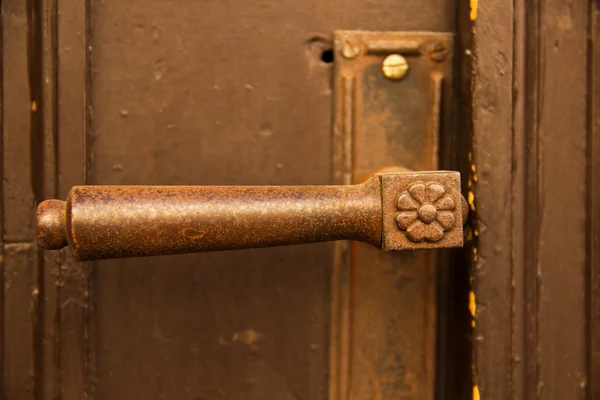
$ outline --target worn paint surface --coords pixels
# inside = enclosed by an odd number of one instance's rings
[[[476,303],[475,294],[473,291],[469,291],[469,310],[472,320],[472,326],[475,327],[476,323]]]
[[[89,184],[144,185],[279,185],[330,184],[332,64],[321,58],[330,48],[333,29],[355,29],[453,31],[455,2],[446,0],[316,1],[174,2],[65,0],[61,2],[8,0],[2,2],[3,128],[2,232],[5,240],[4,264],[35,272],[5,294],[11,318],[5,318],[5,335],[35,340],[5,341],[0,351],[16,355],[4,371],[4,387],[24,399],[126,399],[137,398],[322,399],[326,397],[329,276],[333,246],[322,244],[244,251],[82,263],[74,261],[68,251],[43,252],[36,249],[33,256],[7,249],[24,244],[35,248],[34,199],[65,198],[72,186]],[[250,327],[266,336],[255,350],[243,343],[222,344]],[[28,312],[32,285],[40,289],[32,316]],[[24,381],[34,385],[34,391],[21,392]],[[31,118],[31,99],[37,101],[36,117]],[[35,18],[28,19],[25,10],[28,4]]]
[[[500,0],[480,2],[475,21],[465,25],[472,28],[473,48],[469,69],[473,74],[469,87],[472,95],[473,161],[478,166],[472,184],[476,206],[473,229],[477,229],[477,253],[473,254],[473,285],[477,301],[477,322],[474,332],[474,366],[478,390],[482,398],[541,399],[597,398],[588,385],[599,376],[590,367],[596,361],[590,325],[596,324],[598,316],[590,313],[590,302],[599,288],[590,275],[590,247],[596,248],[591,235],[596,207],[593,195],[597,185],[593,178],[595,131],[590,111],[598,96],[592,87],[597,73],[589,57],[596,49],[593,16],[598,2]]]
[[[477,386],[473,386],[472,400],[480,400],[480,396],[479,389]]]
[[[469,0],[470,4],[470,15],[469,15],[471,20],[474,21],[476,20],[478,11],[478,0]]]

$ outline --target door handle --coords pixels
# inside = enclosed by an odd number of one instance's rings
[[[436,171],[377,174],[362,184],[334,186],[74,186],[65,201],[47,200],[39,205],[37,212],[37,238],[43,248],[54,250],[69,246],[77,260],[87,260],[265,247],[342,240],[356,240],[387,250],[425,249],[463,246],[463,226],[467,212],[466,202],[460,193],[460,176],[458,172]]]

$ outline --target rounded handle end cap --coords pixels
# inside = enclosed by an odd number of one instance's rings
[[[68,246],[66,220],[66,202],[58,200],[47,200],[39,204],[37,211],[37,238],[40,245],[46,249],[57,250]]]

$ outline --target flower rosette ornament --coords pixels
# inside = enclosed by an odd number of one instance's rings
[[[455,224],[455,203],[451,196],[447,194],[444,186],[436,182],[416,182],[409,185],[408,190],[402,193],[398,199],[397,205],[400,212],[395,218],[400,229],[406,232],[406,236],[413,242],[424,242],[422,241],[435,242],[440,240],[444,237],[444,232],[453,228]]]

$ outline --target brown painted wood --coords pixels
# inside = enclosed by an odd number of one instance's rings
[[[46,252],[36,246],[37,282],[38,295],[37,306],[37,360],[36,365],[37,399],[50,399],[59,397],[59,378],[56,360],[59,350],[57,292],[58,294],[58,254]],[[57,85],[56,74],[57,48],[55,40],[42,40],[36,56],[38,72],[35,77],[38,81],[38,93],[41,103],[41,116],[42,122],[38,127],[36,138],[38,145],[38,162],[40,166],[35,168],[41,181],[37,184],[40,197],[44,198],[57,193],[57,163],[56,154],[58,126],[56,92]],[[39,15],[38,22],[42,37],[56,37],[55,33],[57,28],[56,19],[47,11],[53,9],[53,0],[45,0],[42,7],[38,10]]]
[[[57,105],[54,111],[57,122],[57,139],[56,148],[57,170],[57,191],[59,196],[64,196],[72,186],[87,183],[86,173],[88,161],[87,135],[90,110],[87,103],[88,59],[89,52],[87,6],[85,1],[69,1],[54,9],[45,9],[50,17],[58,11],[56,31],[56,99]],[[87,396],[94,397],[94,380],[89,379],[91,365],[93,332],[90,328],[90,300],[92,295],[91,278],[93,271],[91,264],[75,262],[68,251],[61,251],[57,261],[57,325],[58,355],[55,362],[58,376],[58,391],[62,399],[67,400],[81,399]]]
[[[235,5],[214,4],[209,11],[200,3],[178,7],[157,5],[149,9],[146,2],[129,2],[125,8],[116,2],[99,3],[91,12],[92,75],[90,103],[93,109],[90,175],[92,183],[283,184],[328,183],[330,178],[330,121],[331,109],[330,66],[319,61],[319,36],[328,37],[334,29],[354,28],[401,29],[412,27],[442,29],[452,26],[442,10],[434,12],[417,2],[394,6],[389,2],[373,6],[361,1],[341,8],[301,2],[276,3],[258,1]],[[194,395],[233,398],[322,398],[326,395],[328,287],[327,273],[331,264],[331,246],[319,246],[173,258],[168,269],[162,259],[99,263],[96,270],[97,372],[98,397],[132,396],[157,397],[161,392],[180,399]],[[394,8],[415,11],[400,19],[388,14]],[[223,21],[233,19],[224,30]]]
[[[473,47],[473,155],[477,182],[473,181],[476,216],[474,228],[480,232],[476,241],[477,256],[474,266],[474,284],[477,307],[474,340],[476,353],[474,367],[476,387],[482,398],[546,399],[595,398],[587,389],[594,375],[590,375],[588,350],[594,343],[588,326],[595,326],[594,315],[588,313],[589,301],[597,296],[595,287],[590,285],[589,265],[596,250],[590,231],[595,225],[593,175],[589,175],[590,165],[593,172],[595,139],[591,140],[588,109],[592,99],[588,94],[588,31],[590,24],[587,4],[577,2],[567,5],[560,1],[481,3],[472,25]]]
[[[33,228],[33,222],[31,218],[31,205],[34,201],[31,180],[31,174],[30,111],[33,106],[29,98],[27,52],[28,37],[27,32],[27,3],[22,1],[7,1],[2,3],[3,21],[3,38],[12,38],[3,42],[3,55],[4,99],[10,99],[10,102],[4,102],[4,130],[3,134],[4,154],[3,162],[4,166],[4,196],[3,201],[4,209],[8,211],[4,216],[4,239],[8,242],[28,241]]]
[[[586,185],[587,151],[587,38],[589,22],[588,5],[582,2],[575,2],[569,6],[558,0],[546,0],[541,11],[540,76],[543,90],[539,97],[538,170],[540,195],[538,205],[539,225],[538,253],[539,277],[539,305],[538,342],[540,354],[540,391],[543,398],[580,398],[585,395],[587,382],[586,359],[586,333],[587,239],[587,189]],[[550,79],[568,76],[581,77],[580,79]]]
[[[3,55],[2,72],[2,165],[3,174],[2,187],[2,259],[3,269],[2,290],[3,304],[2,315],[3,323],[2,346],[2,394],[9,398],[34,399],[34,382],[32,375],[35,369],[34,344],[34,326],[31,313],[34,305],[36,274],[31,242],[33,224],[32,215],[33,194],[30,169],[31,162],[30,119],[31,105],[28,84],[27,46],[28,40],[28,13],[26,1],[4,1],[2,5],[2,51]]]
[[[513,10],[513,1],[482,2],[473,25],[473,49],[468,49],[473,55],[473,80],[472,93],[473,149],[471,170],[469,179],[475,199],[469,195],[473,221],[473,283],[476,305],[474,337],[473,341],[476,360],[475,381],[483,398],[512,398],[511,375],[512,360],[511,343],[512,334],[511,295],[512,290],[511,245],[511,192],[512,172],[509,167],[512,163],[512,130],[513,34],[512,30]]]
[[[70,186],[83,183],[166,184],[279,184],[326,183],[330,180],[331,66],[319,60],[334,29],[422,30],[453,31],[455,3],[442,0],[392,2],[253,1],[232,5],[226,2],[69,1],[2,1],[2,314],[1,357],[3,398],[235,398],[324,398],[326,394],[328,297],[332,249],[329,245],[100,263],[92,265],[73,263],[68,254],[42,255],[33,244],[33,205],[43,197],[64,197]],[[459,8],[457,73],[463,83],[456,109],[458,130],[474,138],[470,159],[460,139],[443,138],[441,145],[454,154],[441,162],[471,171],[466,187],[473,189],[473,222],[469,244],[476,304],[473,371],[481,398],[598,398],[599,364],[598,179],[598,6],[596,2],[503,1],[481,2],[472,22],[465,2]],[[441,293],[449,300],[440,308],[438,338],[438,397],[455,399],[468,386],[464,324],[466,317],[466,275],[448,272],[463,263],[459,260],[441,275]]]
[[[589,221],[588,243],[590,274],[589,292],[590,300],[589,316],[590,322],[588,334],[590,358],[589,360],[588,395],[590,399],[600,398],[600,71],[600,3],[591,1],[590,6],[590,16],[591,42],[590,55],[591,59],[588,65],[588,70],[590,105],[590,115],[589,125],[590,133],[588,147],[589,164],[588,179],[589,196],[588,210],[590,214]]]
[[[4,243],[3,233],[4,231],[4,207],[0,203],[0,291],[0,315],[5,316],[5,288]],[[5,319],[3,316],[0,320],[0,393],[5,394],[5,361]],[[4,141],[0,139],[0,175],[4,178]],[[4,98],[0,95],[0,130],[3,136],[4,128]],[[4,51],[1,44],[4,31],[0,30],[0,62],[3,62]],[[3,93],[4,81],[3,83],[4,68],[0,68],[0,93]],[[0,184],[0,198],[4,199],[3,188],[3,180]]]
[[[10,354],[21,354],[20,367],[4,374],[7,398],[83,398],[323,398],[327,395],[329,286],[333,249],[330,244],[228,253],[83,264],[73,262],[67,252],[51,255],[38,252],[32,240],[33,203],[43,197],[64,197],[71,185],[90,183],[135,184],[315,184],[331,182],[331,64],[321,61],[321,52],[329,48],[333,29],[421,30],[453,31],[453,1],[441,0],[372,3],[362,0],[349,2],[253,1],[238,4],[190,2],[163,3],[71,0],[28,1],[30,19],[13,19],[12,7],[25,17],[25,5],[3,2],[3,58],[15,61],[3,66],[3,97],[15,101],[2,109],[5,116],[3,130],[3,231],[6,265],[17,265],[21,276],[18,295],[5,290],[3,300],[10,310],[5,317],[3,350],[21,328],[28,331]],[[32,248],[31,256],[6,250],[21,245]],[[36,111],[31,111],[30,100],[36,100]]]
[[[32,376],[34,369],[33,325],[30,317],[33,304],[32,290],[35,275],[31,244],[13,243],[7,243],[4,247],[4,328],[4,354],[3,366],[4,396],[9,399],[34,399],[35,382]]]
[[[321,246],[84,265],[72,262],[66,253],[53,258],[36,252],[32,242],[32,200],[49,195],[63,196],[71,185],[81,183],[326,183],[329,179],[330,67],[318,60],[333,28],[452,30],[450,2],[369,3],[357,2],[340,10],[333,5],[253,2],[232,9],[222,5],[151,5],[144,2],[71,2],[58,4],[51,2],[25,4],[3,2],[3,307],[3,394],[8,398],[67,398],[192,397],[325,397],[327,343],[328,269],[331,263],[331,247]],[[461,123],[468,132],[472,122],[473,146],[470,185],[473,189],[474,221],[470,245],[476,298],[475,371],[477,387],[483,398],[595,398],[597,391],[597,245],[597,104],[596,43],[596,4],[547,2],[482,2],[472,24],[459,14],[465,65],[472,66],[470,106],[456,111],[472,117]],[[438,385],[450,387],[453,375],[439,368]],[[585,39],[591,26],[592,48]],[[447,321],[444,330],[457,333]],[[442,360],[453,352],[440,350]]]

